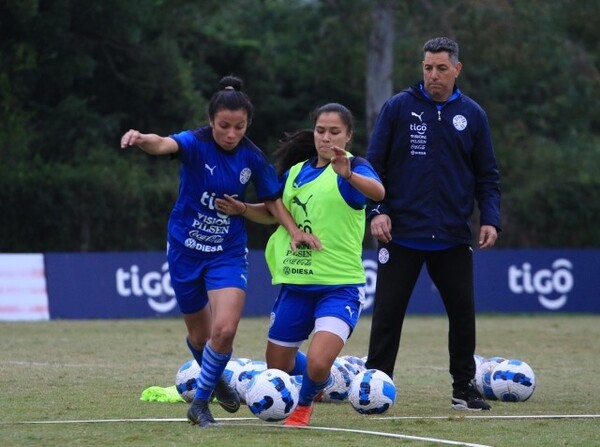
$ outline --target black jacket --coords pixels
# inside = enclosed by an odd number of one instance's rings
[[[453,96],[443,105],[436,104],[422,93],[422,82],[391,97],[382,107],[370,140],[366,157],[380,176],[386,189],[386,196],[383,202],[377,203],[370,202],[367,211],[369,219],[376,214],[388,214],[392,221],[392,235],[394,239],[405,238],[433,238],[444,241],[470,244],[472,239],[471,219],[476,201],[480,210],[480,225],[494,225],[500,232],[500,193],[499,174],[486,113],[476,102],[464,95],[455,87]]]

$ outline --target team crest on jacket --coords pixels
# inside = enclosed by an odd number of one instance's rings
[[[466,118],[462,115],[455,115],[453,119],[453,124],[455,128],[459,131],[460,131],[464,130],[467,126],[468,123]]]
[[[240,173],[240,178],[239,176],[240,182],[240,183],[245,184],[249,181],[251,176],[251,172],[250,168],[244,168]]]
[[[386,264],[389,260],[390,254],[389,256],[389,251],[385,248],[381,248],[378,253],[378,260],[380,264]]]

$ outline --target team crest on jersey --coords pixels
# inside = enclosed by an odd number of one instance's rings
[[[240,173],[240,182],[241,184],[245,184],[250,180],[251,176],[251,169],[249,168],[244,168]]]
[[[466,118],[462,115],[455,115],[453,119],[453,124],[455,128],[459,131],[460,131],[464,130],[467,126],[468,123]]]

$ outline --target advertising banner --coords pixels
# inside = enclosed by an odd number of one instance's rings
[[[46,253],[47,282],[50,299],[50,317],[55,319],[140,318],[157,316],[180,315],[171,285],[165,252],[128,252],[124,253]]]
[[[600,313],[600,250],[551,249],[519,250],[495,250],[488,251],[475,251],[475,286],[477,310],[493,312],[553,312]]]
[[[0,254],[0,321],[40,321],[49,319],[48,304],[48,297],[46,287],[46,277],[44,269],[44,258],[42,254]]]
[[[166,257],[163,252],[130,252],[126,253],[50,253],[45,256],[50,318],[138,318],[180,315],[171,285]],[[474,267],[476,306],[478,312],[559,312],[600,313],[600,250],[503,250],[496,249],[488,251],[474,251]],[[249,283],[244,316],[260,316],[269,314],[280,287],[271,284],[271,279],[262,250],[252,250],[249,254]],[[439,293],[424,268],[415,287],[407,312],[418,314],[443,314],[444,310]],[[363,257],[367,280],[365,290],[366,299],[363,313],[372,312],[377,274],[377,250],[366,250]]]

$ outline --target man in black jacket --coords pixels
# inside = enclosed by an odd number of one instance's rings
[[[371,204],[368,216],[372,235],[378,239],[378,274],[368,356],[366,367],[380,369],[392,377],[399,346],[403,322],[411,294],[424,263],[432,280],[440,292],[449,319],[449,339],[450,373],[452,377],[452,408],[463,410],[490,410],[489,405],[473,385],[475,370],[474,356],[476,337],[474,301],[471,219],[476,201],[480,211],[479,248],[484,249],[494,246],[500,227],[500,196],[499,175],[486,113],[476,102],[461,93],[455,84],[462,69],[457,42],[441,36],[424,44],[423,81],[391,97],[382,107],[370,140],[367,157],[384,183],[386,190],[385,201]]]

